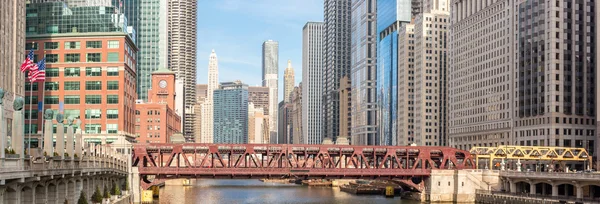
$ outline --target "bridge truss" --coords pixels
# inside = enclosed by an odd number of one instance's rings
[[[569,161],[590,162],[587,164],[591,165],[592,158],[587,151],[583,148],[557,147],[535,146],[499,146],[497,147],[473,147],[470,151],[471,154],[475,156],[476,166],[479,166],[479,160],[484,160],[488,162],[489,169],[493,169],[494,163],[502,159],[509,160],[521,160],[528,161],[526,160],[543,161],[554,161],[558,162],[565,161]]]

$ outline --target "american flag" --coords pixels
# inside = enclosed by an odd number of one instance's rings
[[[37,65],[33,62],[34,54],[33,49],[31,49],[25,60],[22,64],[20,68],[20,71],[23,73],[29,70],[31,70]]]
[[[31,83],[41,81],[39,82],[45,81],[45,58],[44,58],[38,62],[36,66],[37,66],[37,69],[31,70],[30,69],[29,75],[29,79]]]

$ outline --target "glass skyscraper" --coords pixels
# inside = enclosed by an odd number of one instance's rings
[[[386,1],[377,1],[377,31],[378,35],[377,58],[377,97],[379,120],[379,136],[375,141],[375,145],[397,145],[397,111],[398,94],[397,90],[398,68],[398,29],[404,23],[410,22],[411,18],[412,0],[390,0]]]
[[[214,132],[213,143],[220,144],[244,144],[248,143],[248,85],[244,84],[240,81],[233,82],[222,82],[219,89],[214,91]]]

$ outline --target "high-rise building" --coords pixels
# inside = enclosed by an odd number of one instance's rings
[[[194,142],[194,126],[197,115],[201,117],[193,111],[196,104],[195,90],[196,82],[196,31],[197,14],[196,10],[197,0],[168,0],[168,66],[176,73],[177,79],[183,81],[183,89],[177,90],[178,94],[183,94],[184,98],[183,104],[184,108],[184,112],[182,116],[183,120],[183,133],[187,142]]]
[[[281,101],[278,106],[279,110],[278,111],[278,126],[277,143],[280,144],[289,144],[290,140],[290,133],[292,121],[292,119],[290,115],[291,114],[292,104],[290,103],[286,103],[283,101]]]
[[[202,118],[203,112],[202,108],[205,101],[206,101],[208,85],[206,84],[197,84],[196,87],[196,104],[194,107],[194,112],[197,116],[195,122],[194,131],[195,137],[194,141],[199,144],[202,140]]]
[[[323,132],[322,130],[323,126],[322,107],[322,86],[324,65],[323,60],[323,43],[324,23],[320,22],[308,22],[303,28],[302,57],[302,81],[303,85],[302,92],[302,120],[301,125],[303,133],[302,134],[301,144],[321,144]]]
[[[267,144],[268,142],[268,119],[264,112],[263,108],[258,108],[251,102],[249,102],[248,107],[248,143],[253,144]]]
[[[25,1],[19,0],[10,0],[0,3],[0,9],[1,15],[0,22],[0,43],[0,68],[0,87],[4,92],[4,97],[2,102],[4,110],[4,115],[0,115],[0,132],[5,133],[10,137],[13,134],[3,128],[8,127],[12,125],[13,107],[13,101],[18,97],[23,98],[25,94],[24,88],[25,84],[25,76],[17,69],[23,61],[26,52],[24,52],[25,44]]]
[[[202,113],[201,117],[202,123],[201,135],[201,139],[200,143],[212,143],[214,140],[214,133],[213,129],[214,125],[214,91],[219,88],[218,71],[218,59],[216,54],[213,49],[209,57],[208,76],[208,81],[205,101],[202,105]]]
[[[302,113],[302,83],[301,83],[296,88],[295,86],[290,97],[292,106],[291,110],[290,115],[292,121],[291,126],[291,133],[289,141],[290,144],[303,144],[303,139],[302,133],[303,135],[302,118],[303,118]]]
[[[268,118],[269,112],[269,99],[270,101],[269,92],[270,91],[269,87],[251,86],[248,89],[249,95],[249,99],[248,99],[250,103],[253,103],[255,109],[259,109],[259,108],[263,110],[263,115]]]
[[[468,149],[475,146],[517,145],[583,147],[595,156],[597,147],[596,112],[596,65],[598,54],[591,39],[596,39],[596,33],[591,30],[598,25],[593,16],[594,0],[549,2],[528,0],[520,1],[499,0],[495,2],[485,2],[473,8],[473,1],[454,2],[452,10],[450,47],[451,63],[449,76],[450,112],[450,145],[462,149]]]
[[[415,62],[414,51],[415,42],[414,37],[414,23],[402,25],[398,32],[398,102],[398,117],[397,121],[398,125],[398,132],[397,134],[398,140],[397,144],[401,146],[407,146],[412,144],[415,142],[414,135],[414,102],[415,102],[414,98],[415,70],[414,66]]]
[[[115,7],[66,7],[64,2],[29,4],[26,11],[27,45],[21,48],[21,54],[33,46],[35,54],[34,59],[46,58],[46,81],[26,85],[27,92],[26,104],[37,104],[39,100],[44,102],[43,110],[50,109],[63,113],[66,118],[82,119],[83,138],[86,142],[97,143],[109,143],[126,145],[135,140],[135,135],[136,65],[136,57],[138,49],[124,26],[114,23],[115,16],[119,19],[124,18],[121,14],[105,13],[106,10],[112,11]],[[26,120],[25,131],[38,135],[41,133],[42,119],[42,111],[38,111],[38,107],[32,108],[25,105],[27,120],[30,112],[32,121]],[[37,146],[37,140],[32,140],[32,146]],[[96,19],[90,21],[84,19]]]
[[[351,37],[351,1],[345,0],[324,0],[324,21],[325,23],[323,32],[324,44],[324,71],[322,92],[323,126],[323,136],[330,138],[334,141],[339,134],[340,97],[339,94],[340,79],[344,76],[350,75],[351,59],[351,45],[350,41]]]
[[[351,125],[349,120],[351,112],[351,106],[350,102],[351,94],[351,87],[349,79],[349,76],[344,76],[340,81],[340,87],[339,91],[340,99],[340,119],[339,117],[340,123],[340,133],[336,140],[342,137],[348,139],[351,131]]]
[[[136,110],[136,139],[138,143],[165,143],[170,142],[173,135],[181,132],[181,117],[175,113],[174,109],[175,103],[175,72],[163,68],[152,73],[153,86],[148,92],[148,103],[139,99],[135,106]]]
[[[269,87],[269,126],[271,138],[277,138],[278,124],[278,83],[278,55],[278,51],[279,45],[277,41],[268,40],[263,43],[262,48],[262,85],[265,87]]]
[[[214,90],[214,136],[213,143],[224,144],[244,144],[248,143],[248,86],[240,81],[233,82],[224,82],[220,84],[220,89]]]
[[[284,72],[284,103],[290,103],[290,96],[294,88],[295,82],[295,77],[294,70],[291,64],[291,60],[288,60],[288,64],[287,67]]]
[[[447,68],[448,64],[447,59],[447,30],[449,18],[449,0],[438,0],[435,2],[429,2],[428,10],[425,10],[414,19],[414,82],[410,88],[414,89],[414,143],[420,146],[447,146],[447,91],[446,84]]]
[[[402,24],[411,22],[412,0],[390,0],[388,1],[377,1],[377,32],[378,36],[377,57],[377,99],[379,134],[375,141],[375,145],[397,145],[397,112],[398,97],[397,93],[398,65],[398,30]]]
[[[375,145],[375,139],[378,135],[377,118],[376,88],[377,64],[377,20],[377,0],[352,0],[351,55],[351,94],[353,103],[351,103],[351,130],[349,139],[353,145]]]

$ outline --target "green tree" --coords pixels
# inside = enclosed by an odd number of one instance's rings
[[[101,203],[103,198],[102,199],[102,194],[98,186],[97,186],[95,191],[91,198],[92,202],[97,203]]]
[[[117,185],[113,183],[112,195],[121,195],[121,191],[119,185]]]
[[[129,191],[129,184],[128,179],[126,179],[125,188],[126,191]]]
[[[108,199],[108,197],[109,199],[111,195],[107,187],[105,187],[104,192],[104,198]]]
[[[80,196],[78,200],[77,204],[88,204],[86,197],[86,195],[84,191],[82,190],[80,194]]]

